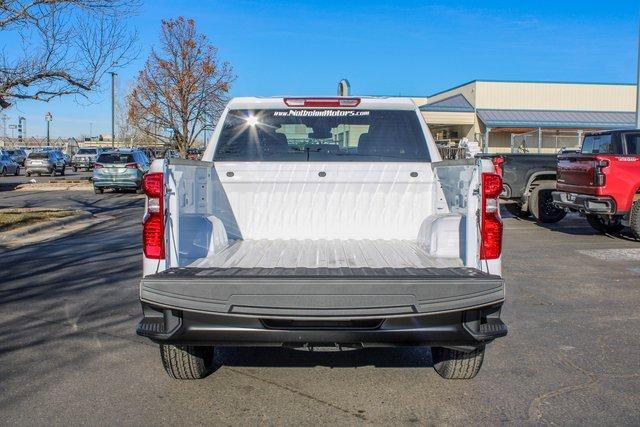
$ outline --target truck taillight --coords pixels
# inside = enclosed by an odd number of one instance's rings
[[[594,185],[600,187],[605,185],[606,181],[606,176],[603,169],[609,166],[609,160],[597,160],[595,168]]]
[[[165,259],[164,220],[164,178],[163,173],[148,173],[143,178],[142,188],[147,197],[147,211],[143,221],[143,252],[146,257],[152,259]]]
[[[502,190],[502,179],[499,174],[491,173],[482,173],[482,197],[481,234],[480,259],[486,260],[499,258],[501,254],[502,243],[503,225],[499,213],[499,196]]]

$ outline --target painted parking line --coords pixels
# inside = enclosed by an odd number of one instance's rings
[[[578,250],[579,253],[595,258],[607,261],[640,261],[640,248],[622,248],[620,249],[604,249],[582,250]]]

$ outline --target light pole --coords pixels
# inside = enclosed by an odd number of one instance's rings
[[[52,120],[52,115],[49,111],[45,114],[45,118],[47,130],[46,139],[47,137],[47,146],[51,145],[50,144],[50,123]]]
[[[111,76],[111,92],[112,97],[111,102],[111,128],[112,148],[116,147],[115,146],[115,78],[118,73],[110,72]]]

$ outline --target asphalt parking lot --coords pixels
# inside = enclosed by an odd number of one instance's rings
[[[80,180],[88,179],[92,176],[92,172],[81,170],[75,172],[68,166],[64,176],[57,175],[53,177],[49,176],[40,176],[34,175],[28,178],[25,174],[24,168],[21,168],[19,176],[8,176],[0,178],[0,191],[8,191],[12,190],[21,184],[26,184],[34,180],[40,183],[47,183],[53,181]],[[2,193],[0,193],[0,199],[3,197]]]
[[[550,423],[559,424],[639,424],[640,413],[640,244],[627,236],[598,236],[581,217],[571,216],[556,225],[544,227],[505,215],[504,275],[507,282],[507,300],[503,317],[510,329],[509,335],[490,346],[480,375],[472,381],[445,381],[432,370],[429,349],[375,349],[336,353],[306,353],[287,349],[221,348],[216,351],[218,370],[205,380],[195,382],[173,382],[164,374],[156,345],[134,334],[140,313],[136,290],[141,272],[139,235],[143,198],[134,194],[93,194],[87,191],[38,193],[0,191],[0,206],[74,207],[115,218],[65,238],[0,253],[0,424],[315,424],[442,424]]]

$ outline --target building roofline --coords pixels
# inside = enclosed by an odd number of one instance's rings
[[[463,94],[454,94],[448,97],[429,103],[429,102],[420,106],[419,107],[420,111],[429,111],[452,112],[473,112],[476,110],[473,106]],[[440,104],[457,97],[461,97],[467,105],[465,106],[440,106]]]
[[[492,83],[511,83],[534,84],[557,84],[580,85],[588,85],[623,86],[636,86],[636,83],[614,82],[597,82],[575,81],[546,81],[524,80],[511,80],[489,79],[476,79],[453,87],[427,96],[429,98],[463,87],[473,83],[483,82]]]
[[[526,112],[559,112],[566,113],[564,112],[573,113],[613,113],[617,114],[624,113],[632,113],[636,114],[634,110],[621,111],[593,110],[576,110],[554,109],[510,109],[488,108],[479,108],[474,111],[480,112],[491,111],[506,111],[517,112],[521,111]]]

